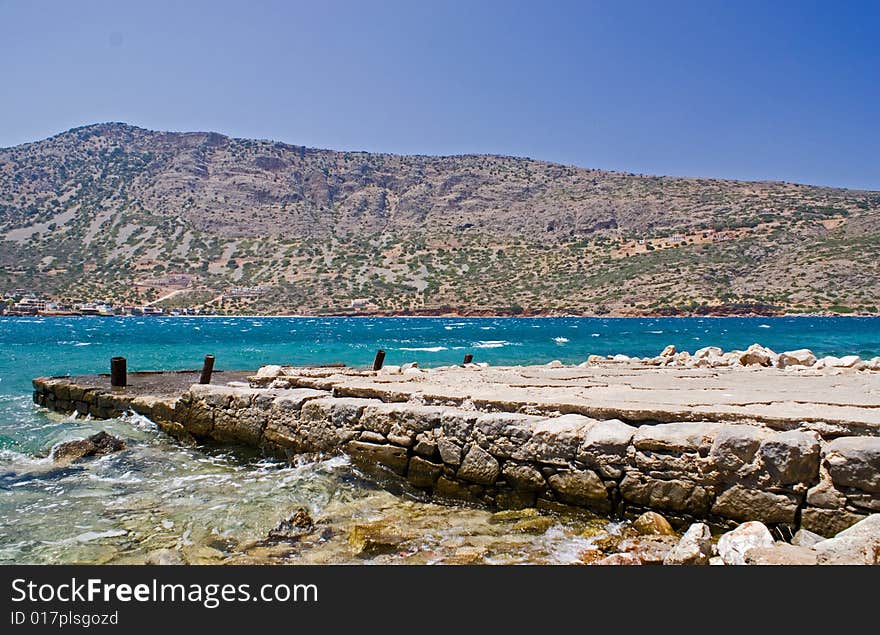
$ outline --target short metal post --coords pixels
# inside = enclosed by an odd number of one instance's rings
[[[213,355],[205,355],[204,362],[200,377],[199,384],[210,384],[215,358]]]
[[[111,387],[126,387],[127,383],[127,363],[125,357],[113,357],[111,360]]]
[[[385,350],[378,350],[374,359],[373,366],[373,371],[379,371],[383,367],[385,356]]]

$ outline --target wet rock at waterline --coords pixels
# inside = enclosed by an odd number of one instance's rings
[[[369,522],[371,523],[356,524],[349,533],[348,541],[354,555],[366,557],[384,553],[393,552],[399,549],[403,543],[414,538],[415,536],[388,522],[382,521]]]
[[[101,431],[85,439],[76,440],[59,443],[52,448],[50,455],[55,464],[64,465],[86,458],[98,457],[123,450],[127,447],[124,441],[105,432]]]
[[[661,535],[674,536],[675,532],[669,522],[663,516],[658,513],[649,511],[638,517],[633,523],[633,528],[639,535]]]
[[[292,541],[297,540],[309,534],[314,530],[315,522],[304,507],[300,507],[290,516],[282,520],[269,532],[268,537],[271,540],[277,540]]]

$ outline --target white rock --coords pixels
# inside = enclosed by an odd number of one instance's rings
[[[487,362],[478,362],[476,365],[480,368],[486,368],[490,366],[491,365]]]
[[[282,370],[282,366],[278,365],[267,365],[259,368],[256,374],[256,377],[261,378],[265,378],[276,377],[283,374]]]
[[[839,359],[835,367],[848,368],[853,368],[858,366],[862,361],[860,357],[856,355],[849,355],[843,357]]]
[[[813,352],[808,349],[799,349],[791,351],[787,351],[780,354],[777,363],[778,368],[784,368],[794,366],[802,366],[807,367],[812,366],[816,363],[817,359]]]
[[[396,365],[389,365],[383,366],[379,373],[387,375],[397,375],[402,374],[402,370],[400,366]]]
[[[774,543],[773,537],[763,523],[755,521],[749,521],[740,525],[735,529],[722,535],[717,546],[719,555],[727,565],[746,565],[745,556],[748,550],[754,547],[772,547]]]
[[[404,373],[407,369],[418,368],[418,362],[411,362],[401,365],[401,369]]]
[[[671,357],[675,355],[677,351],[674,345],[671,344],[666,346],[660,354],[660,357]]]
[[[819,554],[819,563],[840,564],[864,564],[873,565],[880,564],[880,514],[873,514],[837,534],[834,538],[818,542],[811,547]]]
[[[745,351],[741,354],[739,360],[742,365],[773,366],[778,356],[772,350],[764,347],[756,343],[752,345]]]
[[[711,357],[719,357],[723,354],[723,350],[721,348],[713,346],[709,346],[697,350],[692,357],[699,359],[707,359]]]
[[[875,357],[867,361],[866,366],[867,369],[875,371],[880,371],[880,357]]]
[[[552,368],[561,368],[564,366],[562,362],[558,360],[554,360],[552,361],[547,363],[547,367]]]
[[[405,376],[413,376],[422,375],[425,373],[417,367],[410,367],[402,370],[402,374]]]
[[[613,356],[612,360],[616,362],[628,362],[632,359],[629,356],[621,354],[617,354]]]
[[[712,554],[711,530],[705,523],[694,523],[688,529],[677,544],[664,558],[664,565],[708,565]]]

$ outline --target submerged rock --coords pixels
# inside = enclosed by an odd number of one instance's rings
[[[525,518],[516,522],[512,529],[516,532],[534,534],[542,534],[555,524],[555,520],[548,516],[539,516],[531,518]]]
[[[540,516],[540,512],[536,508],[515,509],[504,510],[494,513],[489,519],[489,523],[495,524],[507,522],[514,522],[526,519],[531,519]]]
[[[633,523],[633,528],[639,535],[664,535],[671,536],[675,535],[675,531],[665,517],[658,513],[649,511],[638,517]]]
[[[297,540],[312,532],[315,524],[308,512],[304,507],[300,507],[290,516],[282,520],[269,532],[268,537],[273,540]]]
[[[385,521],[376,521],[374,522],[354,525],[349,534],[348,542],[355,555],[364,556],[371,556],[396,551],[401,544],[414,537],[404,532],[399,528]]]
[[[97,457],[126,449],[126,445],[124,441],[105,432],[101,431],[85,439],[76,440],[60,443],[53,447],[50,455],[55,464],[67,464],[84,458]]]
[[[164,566],[169,565],[185,565],[186,562],[183,556],[179,551],[170,549],[158,549],[148,553],[145,560],[145,564],[150,565],[160,565]]]

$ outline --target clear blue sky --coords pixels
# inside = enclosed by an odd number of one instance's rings
[[[266,138],[315,147],[426,154],[493,153],[526,156],[582,166],[644,173],[783,180],[880,190],[880,2],[849,1],[818,3],[803,1],[588,2],[370,1],[124,2],[0,0],[0,147],[40,139],[75,126],[102,121],[121,121],[160,130],[215,130],[232,136]]]

